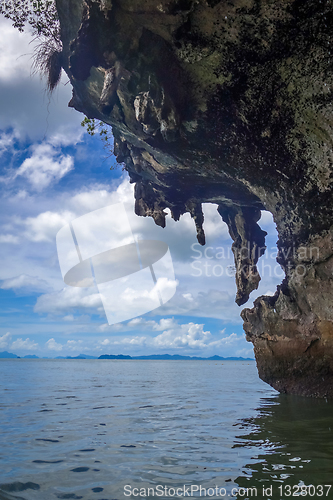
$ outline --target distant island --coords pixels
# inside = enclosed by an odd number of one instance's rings
[[[10,353],[6,351],[2,352],[0,352],[0,359],[5,358],[18,358],[18,356],[12,353]]]
[[[231,357],[223,357],[216,355],[207,358],[203,357],[192,356],[172,355],[167,354],[159,355],[134,356],[125,355],[108,355],[104,354],[106,355],[101,355],[98,359],[121,359],[144,360],[201,360],[217,361],[222,360],[253,360],[253,358]]]
[[[84,359],[117,360],[196,360],[200,361],[204,360],[211,361],[226,361],[230,360],[249,361],[253,361],[253,358],[233,357],[223,357],[216,355],[207,358],[203,357],[192,356],[172,355],[168,354],[156,355],[136,356],[124,355],[121,354],[117,355],[113,355],[105,354],[98,357],[82,354],[74,357],[70,356],[59,356],[55,358],[49,358],[45,357],[41,358],[35,355],[27,355],[23,357],[20,357],[15,354],[5,351],[0,353],[0,359],[68,359],[73,360]]]
[[[0,359],[39,359],[39,357],[35,355],[27,355],[21,358],[22,357],[15,355],[17,354],[10,353],[6,351],[2,351],[4,352],[0,352]]]

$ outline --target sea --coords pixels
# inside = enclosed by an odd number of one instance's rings
[[[109,500],[144,498],[204,498],[243,499],[333,498],[333,402],[279,394],[259,379],[254,361],[50,360],[6,359],[0,361],[0,499],[52,500],[60,499]]]

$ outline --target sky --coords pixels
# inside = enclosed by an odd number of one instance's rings
[[[99,138],[89,136],[81,125],[83,115],[68,107],[72,91],[67,76],[63,73],[60,85],[50,98],[46,91],[46,82],[32,71],[33,42],[29,33],[19,33],[7,19],[0,19],[0,251],[1,255],[0,282],[0,351],[9,351],[21,356],[34,354],[40,357],[113,354],[145,355],[165,353],[208,357],[213,355],[253,357],[252,344],[246,342],[240,315],[241,309],[235,303],[236,288],[233,273],[232,241],[215,205],[204,204],[206,247],[197,245],[195,226],[188,213],[177,224],[168,216],[166,229],[156,226],[152,219],[134,215],[134,188],[125,172]],[[77,218],[117,203],[124,205],[135,240],[155,240],[165,242],[169,247],[174,269],[177,290],[173,298],[155,310],[109,326],[98,287],[82,288],[65,285],[60,269],[55,236],[65,226]],[[263,294],[272,295],[284,276],[275,260],[277,235],[271,215],[263,211],[260,226],[268,232],[266,255],[260,259],[258,266],[262,279],[258,290],[253,293],[245,307],[252,307],[254,299]]]

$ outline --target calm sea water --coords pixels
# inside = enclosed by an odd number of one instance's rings
[[[261,498],[282,499],[289,498],[298,491],[289,487],[313,484],[316,489],[308,489],[300,498],[333,498],[333,489],[324,488],[322,493],[319,485],[331,485],[333,480],[333,403],[279,395],[258,379],[254,362],[62,360],[0,360],[0,499],[52,500],[63,499],[105,500],[148,497],[142,488],[153,490],[159,498],[172,498],[174,488],[191,488],[194,495],[199,497],[201,486],[211,498],[221,498],[225,488],[226,498],[255,498]]]

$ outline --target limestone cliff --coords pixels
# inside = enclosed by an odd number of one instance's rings
[[[165,208],[169,207],[175,220],[188,211],[196,223],[199,243],[204,244],[202,202],[215,202],[232,235],[237,273],[237,304],[244,304],[259,282],[256,263],[264,251],[265,234],[258,225],[261,209],[273,213],[279,235],[278,260],[287,275],[274,297],[259,297],[253,309],[242,312],[247,339],[253,343],[260,377],[280,391],[320,397],[333,397],[333,297],[332,276],[333,266],[332,139],[333,135],[331,30],[333,23],[333,4],[329,0],[102,0],[57,0],[63,47],[62,64],[72,83],[73,95],[70,105],[92,118],[100,119],[113,127],[117,160],[123,163],[135,185],[136,211],[138,215],[153,217],[158,226],[165,226]],[[248,254],[238,251],[243,247],[248,248]]]

